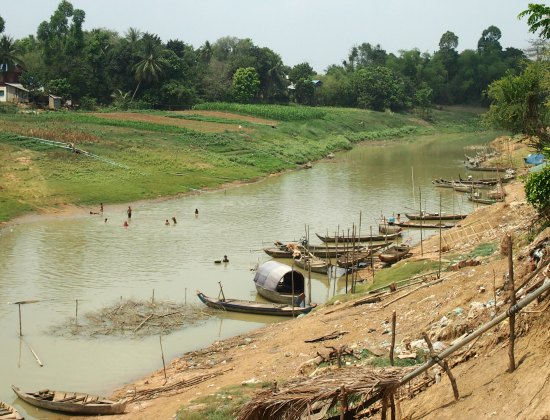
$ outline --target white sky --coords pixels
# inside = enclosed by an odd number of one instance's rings
[[[441,35],[449,29],[459,37],[458,51],[475,48],[483,30],[494,24],[502,31],[501,45],[505,47],[526,48],[529,40],[537,38],[529,32],[526,19],[518,20],[517,15],[527,8],[529,2],[545,3],[544,0],[291,0],[71,0],[72,5],[87,12],[84,26],[86,30],[100,27],[114,30],[122,34],[130,27],[158,34],[164,40],[179,39],[197,48],[206,41],[214,42],[222,36],[249,38],[259,47],[268,47],[280,55],[287,66],[307,62],[318,72],[322,72],[331,64],[339,64],[346,58],[351,47],[366,42],[379,45],[388,52],[417,48],[422,52],[432,53],[437,50]],[[12,1],[2,0],[0,14],[6,22],[6,33],[18,39],[35,33],[40,22],[48,20],[59,4],[59,0],[24,0]]]

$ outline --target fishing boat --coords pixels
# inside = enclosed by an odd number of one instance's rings
[[[276,261],[267,261],[258,267],[255,276],[253,280],[257,291],[261,296],[270,301],[278,303],[288,304],[292,304],[294,297],[305,291],[305,279],[303,274],[290,266]]]
[[[379,259],[383,262],[390,264],[397,262],[404,258],[408,256],[410,249],[409,245],[394,245],[385,250],[379,254]]]
[[[492,198],[481,197],[481,196],[474,194],[467,194],[467,196],[468,200],[476,203],[485,204],[489,205],[494,204],[499,201],[503,201],[504,200],[499,200]]]
[[[330,265],[327,261],[319,258],[307,256],[302,254],[301,257],[294,259],[294,264],[300,268],[306,271],[310,270],[317,273],[326,274]]]
[[[388,222],[379,224],[379,232],[383,234],[389,234],[396,233],[401,231],[401,229],[397,224],[396,225],[395,220],[390,223]]]
[[[11,406],[4,402],[0,401],[0,420],[24,420],[24,417],[21,416],[14,407]]]
[[[311,254],[320,258],[333,258],[346,252],[353,250],[360,250],[364,248],[363,246],[354,246],[349,243],[343,243],[336,246],[316,245],[308,245],[306,246],[295,243],[289,243],[285,244],[280,242],[275,242],[275,246],[262,249],[266,253],[274,258],[293,258],[298,256],[301,254]]]
[[[401,231],[394,233],[390,234],[368,235],[362,235],[354,237],[344,236],[324,236],[316,233],[317,237],[323,242],[336,242],[340,243],[349,242],[368,242],[372,241],[374,242],[387,241],[391,241],[401,236],[402,232]]]
[[[405,216],[410,220],[458,220],[466,218],[468,214],[458,214],[432,213],[423,211],[422,213],[405,213]]]
[[[434,229],[438,229],[440,228],[445,229],[454,227],[455,225],[451,223],[434,223],[430,220],[423,221],[421,220],[418,222],[406,221],[398,223],[399,226],[403,228],[413,228]]]
[[[295,316],[309,313],[315,306],[308,305],[304,307],[281,304],[233,299],[224,299],[222,300],[209,297],[205,295],[201,292],[197,290],[197,295],[200,300],[209,307],[216,309],[250,314],[280,316]]]
[[[357,265],[362,262],[366,261],[368,259],[373,255],[371,250],[356,253],[354,252],[349,252],[342,256],[337,259],[337,266],[344,268],[349,268]]]
[[[34,406],[54,411],[82,415],[97,415],[120,414],[124,413],[128,400],[124,399],[117,401],[113,401],[103,397],[83,393],[73,392],[55,391],[46,389],[35,392],[24,392],[12,384],[12,388],[19,398]]]
[[[453,187],[452,183],[454,182],[451,180],[440,179],[442,178],[438,179],[436,179],[432,180],[432,185],[433,183],[436,187],[451,188]]]
[[[465,167],[467,170],[474,171],[497,172],[505,173],[512,168],[491,167],[480,166],[475,164],[471,164],[466,162]]]

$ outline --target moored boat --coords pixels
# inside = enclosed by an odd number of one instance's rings
[[[293,304],[293,298],[301,293],[305,291],[305,280],[304,275],[290,266],[276,261],[267,261],[259,266],[253,279],[257,291],[261,296],[270,301],[280,303],[289,304]]]
[[[49,389],[32,392],[23,392],[17,387],[12,385],[12,388],[19,398],[34,406],[54,411],[82,415],[99,415],[120,414],[124,413],[128,400],[126,399],[115,401],[102,397],[83,393],[48,390]]]
[[[423,211],[422,213],[405,213],[405,216],[410,220],[458,220],[466,218],[468,214],[458,214],[432,213]]]
[[[438,229],[440,228],[445,229],[454,227],[455,225],[451,223],[434,223],[430,220],[422,221],[424,220],[419,220],[418,222],[406,221],[397,224],[403,228],[413,228],[434,229]]]
[[[328,262],[319,258],[302,255],[300,258],[294,259],[294,264],[300,268],[306,271],[316,272],[317,273],[326,274],[330,265]]]
[[[305,307],[281,304],[233,299],[224,299],[222,300],[209,297],[205,295],[201,292],[197,290],[197,296],[203,303],[212,308],[217,309],[235,312],[261,315],[284,316],[296,316],[302,314],[306,314],[312,310],[315,306],[305,306]]]
[[[342,236],[324,236],[316,233],[317,237],[323,242],[336,242],[340,243],[349,242],[368,242],[372,241],[374,242],[387,241],[391,241],[402,235],[402,232],[401,231],[394,233],[390,234],[368,235],[362,235],[354,237]]]
[[[410,251],[410,247],[407,245],[395,245],[388,248],[379,254],[379,259],[383,262],[391,264],[399,261],[402,259],[407,257]]]
[[[16,409],[8,404],[1,401],[0,402],[0,420],[24,420],[24,417],[23,417],[18,413]]]
[[[489,205],[494,204],[499,201],[503,201],[504,200],[499,200],[492,198],[488,198],[474,195],[470,194],[467,194],[467,196],[468,200],[476,203],[485,204]]]

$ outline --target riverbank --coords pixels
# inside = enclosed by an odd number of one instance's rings
[[[526,203],[522,182],[517,180],[505,186],[507,195],[504,202],[478,208],[461,223],[461,227],[448,230],[443,236],[442,271],[440,280],[431,274],[421,283],[379,295],[379,300],[365,301],[365,294],[334,301],[299,319],[269,325],[251,333],[216,342],[203,350],[187,353],[169,363],[165,371],[159,370],[117,391],[116,397],[139,397],[129,404],[126,415],[113,418],[137,419],[168,418],[202,419],[216,412],[219,418],[235,418],[235,411],[256,393],[276,382],[281,385],[290,380],[302,380],[337,368],[335,359],[330,357],[331,349],[352,352],[354,356],[346,358],[346,364],[385,366],[388,360],[392,312],[396,312],[396,358],[400,365],[410,365],[414,359],[420,364],[426,351],[421,334],[427,332],[439,351],[491,319],[495,312],[503,312],[507,300],[506,281],[509,263],[502,243],[507,234],[512,234],[515,284],[521,284],[524,291],[538,281],[550,275],[547,265],[538,267],[531,256],[535,249],[542,249],[547,258],[550,252],[550,228],[540,231],[534,209]],[[501,324],[449,359],[460,393],[459,401],[455,401],[447,378],[434,368],[425,379],[425,389],[413,398],[400,398],[398,405],[401,415],[408,418],[470,418],[474,417],[525,418],[549,415],[550,404],[544,397],[550,390],[550,359],[546,350],[550,343],[546,331],[549,319],[547,299],[532,305],[518,316],[516,322],[516,354],[518,369],[508,375],[507,322]],[[440,238],[436,235],[413,249],[413,257],[397,264],[389,270],[399,270],[410,264],[439,261]],[[320,363],[320,356],[330,362]]]
[[[322,159],[332,152],[351,149],[356,143],[386,141],[398,138],[431,135],[445,136],[459,132],[479,132],[480,141],[488,141],[498,133],[482,130],[479,124],[480,109],[449,108],[434,111],[432,122],[420,121],[415,114],[393,114],[351,109],[303,108],[300,120],[261,119],[224,112],[182,114],[175,112],[140,112],[91,114],[64,112],[46,112],[35,114],[0,115],[3,130],[0,134],[0,224],[23,214],[39,214],[63,211],[71,206],[97,208],[101,202],[107,205],[119,204],[187,194],[235,183],[248,182],[302,167],[305,163]]]

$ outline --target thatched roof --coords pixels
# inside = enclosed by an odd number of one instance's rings
[[[411,368],[376,368],[369,366],[344,368],[332,371],[325,375],[311,378],[296,380],[286,384],[283,388],[266,390],[258,394],[249,402],[242,407],[238,414],[240,420],[252,420],[271,419],[286,420],[303,418],[320,419],[333,407],[340,404],[344,395],[349,408],[353,408],[349,396],[353,395],[354,407],[362,405],[366,408],[369,404],[363,405],[368,400],[376,401],[382,396],[393,392],[399,385],[400,380]]]

